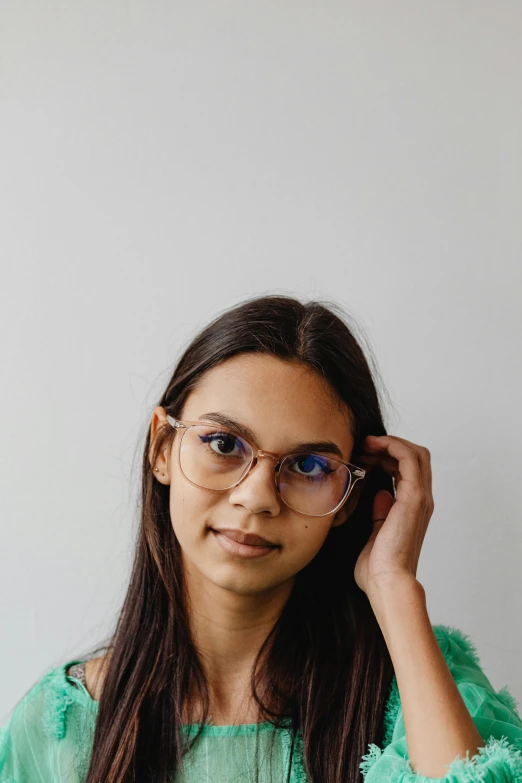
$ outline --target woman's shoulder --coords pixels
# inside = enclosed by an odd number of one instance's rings
[[[20,699],[13,709],[6,725],[0,728],[0,783],[28,781],[40,779],[43,770],[47,771],[51,779],[59,779],[56,774],[71,775],[69,779],[74,780],[73,768],[79,769],[87,756],[92,739],[98,704],[90,696],[86,689],[77,689],[67,672],[70,667],[81,661],[70,661],[64,664],[50,667],[28,690]]]
[[[469,683],[488,690],[494,690],[493,686],[484,669],[478,648],[472,637],[459,628],[447,625],[432,625],[433,630],[448,666],[457,684]],[[498,693],[500,700],[505,702],[506,706],[517,711],[518,701],[510,694],[507,685],[502,687]]]
[[[99,702],[101,697],[107,667],[109,659],[109,655],[105,655],[87,660],[82,662],[77,662],[66,666],[66,673],[69,678],[77,682],[79,681],[90,697],[95,701]]]

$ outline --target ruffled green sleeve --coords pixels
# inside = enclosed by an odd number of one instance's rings
[[[8,727],[0,727],[0,779],[1,783],[15,783],[15,780],[12,776],[12,764],[10,764],[11,770],[8,768],[10,751],[9,746],[10,741]]]
[[[414,773],[409,761],[404,722],[396,678],[393,678],[385,713],[385,734],[383,748],[373,743],[369,745],[369,752],[363,756],[360,766],[365,783],[430,783],[434,781],[453,783],[522,783],[522,720],[518,711],[518,703],[505,686],[500,691],[496,692],[481,667],[477,651],[470,638],[458,629],[434,624],[433,629],[442,652],[462,697],[485,744],[474,757],[458,758],[449,764],[446,776],[433,778]]]
[[[15,707],[6,725],[0,728],[0,783],[44,783],[64,781],[72,783],[82,780],[88,760],[89,744],[92,739],[92,715],[80,702],[74,688],[67,685],[63,666],[49,671],[24,695]]]

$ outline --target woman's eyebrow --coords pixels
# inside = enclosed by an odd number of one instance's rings
[[[206,419],[214,421],[244,437],[247,440],[256,443],[256,438],[254,433],[249,427],[226,415],[218,412],[209,412],[197,417],[200,419]],[[342,461],[343,457],[342,452],[339,447],[335,442],[327,440],[291,444],[286,453],[307,453],[311,452],[320,453],[335,453]]]

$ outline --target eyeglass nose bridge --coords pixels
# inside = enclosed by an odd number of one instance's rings
[[[279,463],[283,462],[280,456],[274,453],[262,450],[257,450],[259,451],[253,453],[251,464],[245,474],[242,476],[241,481],[251,472],[256,465],[259,458],[264,457],[271,459],[276,463],[275,468],[276,466],[275,474],[278,474]]]
[[[254,462],[255,460],[256,462],[259,457],[268,457],[278,462],[279,458],[280,457],[276,454],[269,452],[261,450],[258,450],[253,456]]]

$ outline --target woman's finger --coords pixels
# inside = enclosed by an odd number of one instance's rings
[[[374,454],[366,454],[363,456],[359,456],[357,460],[357,465],[368,470],[370,470],[377,466],[384,468],[388,473],[393,474],[397,470],[398,464],[397,460],[389,455],[385,452]]]
[[[383,451],[396,459],[398,464],[398,468],[395,480],[397,492],[402,485],[409,498],[416,503],[422,503],[426,491],[424,484],[420,456],[413,444],[407,444],[394,436],[384,435],[375,439],[371,438],[366,440],[367,448],[373,453]]]
[[[397,436],[393,436],[398,440],[415,449],[421,466],[421,470],[423,485],[427,492],[431,495],[432,493],[432,479],[431,458],[431,454],[428,449],[418,444],[413,443],[410,441]]]

